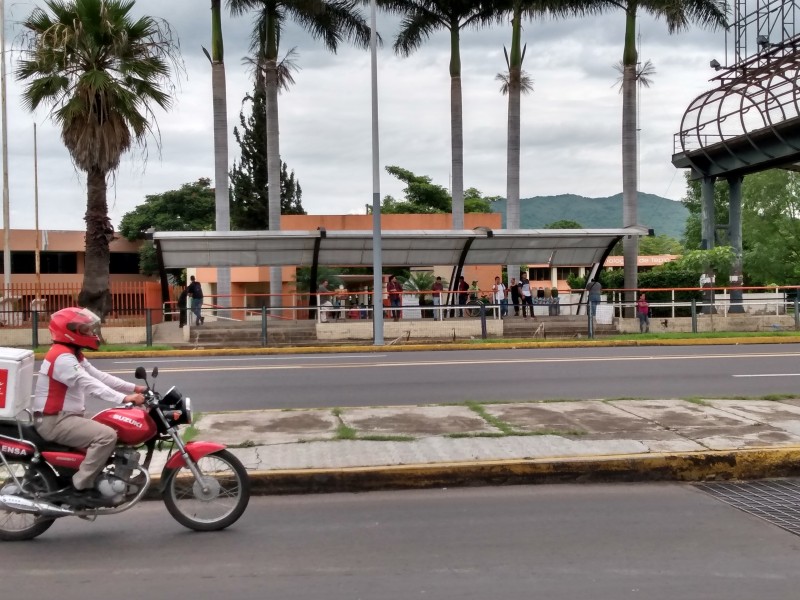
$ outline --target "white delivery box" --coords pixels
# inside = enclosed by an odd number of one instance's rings
[[[32,400],[31,396],[32,391],[34,360],[34,353],[30,350],[26,350],[14,348],[0,347],[0,419],[13,419],[22,411],[30,407]]]

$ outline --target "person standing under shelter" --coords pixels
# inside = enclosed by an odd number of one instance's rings
[[[401,317],[402,290],[403,292],[402,286],[397,279],[395,275],[390,275],[387,284],[387,292],[389,297],[393,321],[399,321]]]
[[[586,287],[589,294],[589,301],[591,308],[591,315],[596,317],[597,307],[601,301],[602,285],[598,280],[589,280]]]
[[[520,280],[521,286],[522,308],[523,318],[527,318],[526,311],[526,305],[530,310],[530,314],[531,318],[535,318],[534,313],[530,282],[527,275],[523,273]]]
[[[441,307],[441,295],[443,288],[442,278],[438,275],[432,287],[432,293],[433,303],[434,307]],[[443,320],[443,311],[439,308],[434,308],[434,318],[439,321]]]
[[[319,285],[317,289],[318,295],[318,303],[320,306],[320,322],[327,323],[333,307],[331,299],[331,293],[328,280],[324,279]]]
[[[508,302],[506,294],[506,288],[499,276],[496,276],[494,286],[493,284],[494,304],[499,305],[500,313],[500,318],[502,319],[506,317],[508,312]]]
[[[182,328],[187,324],[187,306],[188,290],[185,286],[179,295],[177,302],[178,309],[179,315],[179,327]]]
[[[190,278],[190,283],[187,289],[187,293],[192,299],[191,304],[191,308],[196,320],[195,324],[199,326],[204,323],[204,318],[201,314],[203,301],[203,292],[201,284],[196,279],[193,274]]]
[[[640,329],[640,333],[649,333],[649,304],[644,293],[642,293],[637,302],[637,315],[639,319]]]
[[[458,303],[460,307],[462,307],[466,305],[468,301],[469,284],[467,284],[463,275],[459,277],[459,279],[457,288],[459,293],[458,296]],[[460,317],[464,315],[464,309],[459,307],[458,316]]]
[[[511,278],[509,289],[511,296],[512,303],[514,307],[514,316],[519,317],[520,301],[521,294],[519,285],[515,278]]]

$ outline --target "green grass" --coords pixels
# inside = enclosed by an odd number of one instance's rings
[[[699,397],[687,397],[682,399],[684,400],[684,401],[701,406],[710,406],[710,404],[704,400]]]
[[[464,404],[471,410],[477,414],[488,423],[501,431],[503,434],[510,435],[515,433],[515,431],[511,425],[492,415],[487,412],[482,404],[472,401],[468,401]]]
[[[341,422],[337,427],[336,432],[333,439],[338,440],[353,440],[357,439],[357,431],[353,428],[348,426]]]

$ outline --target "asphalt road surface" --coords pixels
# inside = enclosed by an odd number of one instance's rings
[[[3,598],[83,600],[87,598],[197,600],[292,599],[358,600],[458,599],[645,600],[785,600],[796,598],[800,580],[800,538],[757,518],[738,511],[686,484],[616,484],[489,488],[254,498],[241,521],[226,531],[208,534],[190,532],[171,520],[161,502],[146,503],[129,512],[88,523],[76,519],[60,521],[34,542],[2,544],[0,589]]]
[[[236,356],[91,360],[96,366],[130,380],[136,365],[160,368],[157,389],[164,391],[175,384],[203,411],[227,410],[450,403],[468,400],[487,401],[552,399],[726,397],[800,393],[800,346],[794,344],[776,345],[494,350],[348,354]]]

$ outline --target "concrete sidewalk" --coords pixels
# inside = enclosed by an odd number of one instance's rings
[[[741,479],[800,475],[800,398],[773,401],[724,399],[602,400],[458,405],[252,411],[203,414],[196,424],[196,438],[228,444],[250,470],[255,493],[291,493],[524,483],[548,481],[675,480]]]

